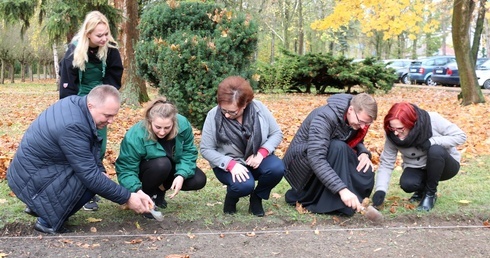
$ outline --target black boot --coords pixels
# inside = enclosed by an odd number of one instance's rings
[[[164,209],[167,208],[167,200],[166,202],[165,197],[166,191],[158,191],[154,199],[153,199],[156,206],[157,206]]]
[[[236,212],[236,205],[239,200],[239,198],[232,197],[227,194],[225,198],[223,212],[226,214],[235,214]]]
[[[417,208],[418,211],[430,211],[434,206],[437,199],[437,197],[436,193],[432,194],[426,193],[424,196],[424,197],[420,203]]]
[[[418,191],[414,192],[414,193],[409,200],[409,202],[419,202],[421,201],[423,196],[424,196],[424,192],[422,191]]]
[[[263,217],[265,214],[262,204],[262,199],[253,192],[252,193],[250,196],[250,200],[249,213],[251,213],[256,216],[261,217]]]

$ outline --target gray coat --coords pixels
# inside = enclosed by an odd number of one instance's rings
[[[345,119],[345,115],[352,99],[352,95],[346,94],[337,94],[327,99],[328,104],[313,110],[302,123],[291,143],[283,159],[286,167],[285,177],[294,189],[298,191],[302,190],[313,174],[334,194],[347,187],[337,174],[333,169],[327,160],[327,154],[329,150],[330,142],[334,139],[342,141],[346,141],[350,134],[351,129]],[[355,148],[358,154],[364,153],[371,154],[361,141]]]
[[[417,168],[425,168],[427,161],[427,151],[423,151],[415,147],[402,148],[398,147],[388,140],[386,140],[383,151],[380,157],[380,164],[376,176],[376,181],[375,185],[376,191],[382,191],[387,192],[392,172],[394,169],[398,152],[400,152],[403,161],[402,166],[403,170],[408,167]],[[461,155],[455,147],[462,144],[466,141],[466,135],[458,126],[444,118],[436,112],[428,112],[430,116],[433,136],[429,140],[432,145],[440,145],[445,148],[448,152],[456,161],[460,162]]]
[[[232,159],[239,161],[239,159],[247,159],[241,151],[233,144],[229,145],[219,144],[216,138],[216,128],[215,117],[217,110],[217,106],[208,112],[206,119],[203,126],[200,149],[202,155],[210,164],[213,168],[218,167],[225,170]],[[283,135],[278,124],[267,107],[258,100],[253,100],[249,105],[255,105],[256,115],[260,121],[262,140],[261,147],[266,148],[270,154],[275,150],[282,140]]]

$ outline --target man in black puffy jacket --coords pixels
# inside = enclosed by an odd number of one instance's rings
[[[283,159],[286,167],[285,177],[292,187],[285,195],[286,201],[292,205],[299,203],[310,212],[317,213],[341,213],[347,215],[352,215],[362,209],[361,203],[363,199],[370,196],[374,185],[373,165],[370,159],[371,155],[368,149],[364,146],[363,141],[370,125],[377,118],[377,104],[373,97],[365,93],[353,96],[348,94],[337,94],[327,99],[327,104],[312,111],[303,122],[288,148]]]
[[[60,100],[42,112],[26,131],[7,172],[8,185],[20,200],[26,204],[32,215],[39,216],[34,227],[37,231],[51,234],[58,233],[64,233],[68,231],[62,224],[96,194],[120,204],[127,204],[129,208],[139,213],[149,212],[152,202],[151,198],[142,192],[132,193],[117,184],[105,175],[105,170],[99,158],[102,139],[97,134],[97,129],[103,128],[112,122],[120,107],[120,98],[119,93],[115,87],[108,85],[95,86],[86,97],[70,96]]]

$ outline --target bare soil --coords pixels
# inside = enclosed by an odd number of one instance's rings
[[[124,223],[106,224],[102,227],[98,226],[96,232],[92,232],[89,224],[72,227],[73,233],[51,236],[34,231],[32,224],[9,224],[2,230],[0,238],[0,257],[490,257],[490,228],[485,224],[489,214],[442,216],[428,214],[420,215],[411,214],[396,217],[396,219],[385,218],[383,222],[375,224],[358,214],[353,217],[342,217],[323,215],[314,215],[311,224],[299,223],[266,216],[248,224],[237,222],[224,226],[217,221],[213,227],[198,221],[182,223],[167,216],[163,222],[143,218]]]

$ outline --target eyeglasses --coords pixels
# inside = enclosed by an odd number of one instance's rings
[[[389,125],[388,128],[390,131],[395,132],[395,131],[399,133],[403,133],[405,131],[405,127],[398,127],[396,128]]]
[[[231,116],[236,116],[239,112],[239,110],[234,111],[230,111],[223,109],[221,109],[221,113],[224,115],[229,114]]]
[[[361,121],[358,116],[356,111],[355,110],[354,108],[354,112],[359,125],[363,126],[362,125],[368,126],[372,124],[372,122],[369,122]]]

